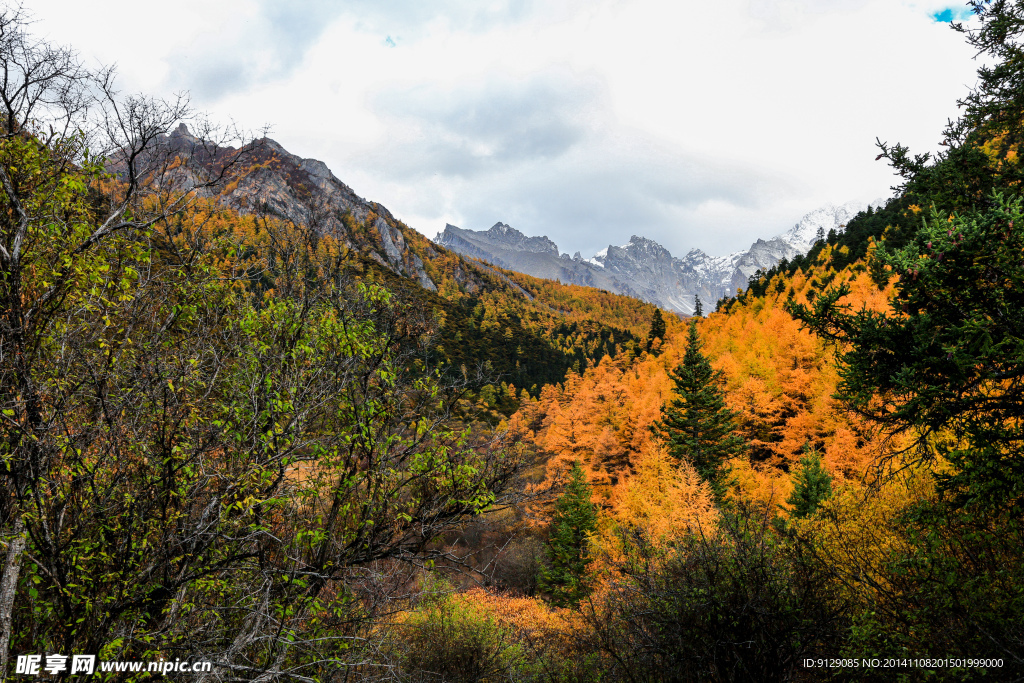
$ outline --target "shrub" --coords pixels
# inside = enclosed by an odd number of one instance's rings
[[[631,681],[786,680],[799,670],[802,657],[829,653],[847,621],[843,604],[825,573],[796,540],[776,534],[765,511],[740,510],[725,519],[716,534],[692,533],[677,539],[674,550],[660,553],[641,533],[623,534],[627,559],[619,566],[624,578],[614,586],[606,606],[590,610],[590,620],[603,648],[616,663],[616,673]]]
[[[929,658],[933,652],[944,652],[943,657],[1003,660],[999,668],[944,668],[929,673],[929,680],[1020,680],[1024,673],[1024,588],[1024,524],[1009,515],[971,514],[928,500],[914,505],[889,520],[890,532],[897,540],[889,553],[881,555],[877,563],[853,560],[839,569],[848,573],[847,581],[865,596],[845,645],[844,657]],[[880,672],[858,672],[859,677],[885,680]]]
[[[471,601],[460,596],[445,596],[432,600],[410,616],[405,623],[407,630],[403,643],[402,669],[410,681],[444,681],[448,683],[492,683],[523,680],[518,674],[524,664],[523,649],[513,641],[511,629],[502,626],[490,615]]]

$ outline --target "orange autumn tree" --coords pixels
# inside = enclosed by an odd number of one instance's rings
[[[832,362],[832,349],[805,330],[782,307],[790,297],[799,303],[810,301],[829,283],[846,283],[851,289],[851,298],[870,309],[885,308],[891,289],[877,287],[862,261],[838,270],[832,267],[833,259],[846,255],[826,245],[808,272],[798,269],[793,275],[777,274],[766,285],[764,295],[740,297],[725,313],[712,313],[700,328],[710,357],[727,378],[726,393],[729,405],[740,414],[741,428],[751,447],[750,457],[733,462],[733,471],[743,495],[765,503],[780,504],[791,494],[791,477],[807,446],[821,452],[826,470],[839,482],[860,480],[888,447],[865,420],[843,409],[833,398],[839,380]]]
[[[839,485],[862,478],[885,448],[864,421],[840,408],[831,397],[839,381],[831,364],[832,352],[782,309],[785,300],[809,301],[828,283],[845,282],[851,289],[851,297],[871,308],[884,308],[890,289],[876,287],[862,261],[838,270],[831,266],[834,258],[845,254],[826,246],[809,272],[798,270],[794,275],[776,274],[763,296],[741,297],[726,313],[713,313],[695,323],[712,367],[724,374],[726,406],[737,413],[742,437],[750,446],[749,454],[730,461],[733,495],[778,506],[793,492],[791,478],[807,445],[821,453],[824,467]],[[580,461],[595,491],[595,499],[617,515],[633,479],[657,449],[658,441],[651,429],[671,395],[670,371],[680,363],[688,347],[680,324],[671,320],[660,355],[604,357],[598,365],[568,376],[564,383],[545,387],[538,399],[525,403],[509,424],[541,455],[549,484],[561,479],[572,460]]]

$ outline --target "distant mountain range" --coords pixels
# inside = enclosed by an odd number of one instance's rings
[[[484,231],[467,230],[449,224],[433,239],[436,244],[469,257],[476,258],[512,270],[567,283],[594,287],[639,298],[683,315],[693,315],[694,297],[698,296],[709,312],[717,300],[747,286],[750,276],[759,270],[767,270],[781,261],[809,251],[820,234],[827,235],[830,230],[842,231],[849,220],[868,207],[865,203],[852,201],[840,206],[828,204],[807,214],[789,231],[766,240],[760,238],[747,249],[715,258],[695,248],[679,259],[655,241],[634,234],[626,245],[610,245],[587,260],[578,252],[573,256],[560,252],[557,245],[546,237],[530,237],[501,222]],[[877,199],[870,206],[880,206],[885,202]]]
[[[501,222],[486,231],[474,231],[447,225],[432,243],[466,257],[537,277],[594,287],[644,300],[678,313],[692,315],[695,295],[711,310],[718,299],[747,285],[750,275],[811,249],[818,233],[841,228],[868,205],[851,201],[841,206],[826,205],[804,216],[791,230],[768,240],[757,240],[749,249],[716,258],[695,248],[679,259],[653,240],[634,235],[626,245],[607,247],[590,258],[565,254],[547,237],[530,237]],[[438,286],[428,271],[449,267],[435,246],[393,217],[385,206],[362,198],[334,175],[322,161],[294,156],[272,139],[264,138],[246,148],[246,162],[231,175],[235,178],[216,198],[222,203],[243,213],[256,211],[285,218],[321,234],[330,234],[385,268],[435,293]],[[488,286],[495,277],[523,297],[530,295],[496,271],[468,260],[454,267],[454,278],[462,289],[472,292]],[[209,158],[199,154],[193,158],[199,163],[183,174],[182,182],[213,172],[236,151],[225,147]],[[182,125],[159,143],[184,151],[195,150],[201,142]],[[358,229],[364,223],[370,230]]]

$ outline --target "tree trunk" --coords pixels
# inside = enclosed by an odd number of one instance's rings
[[[0,682],[7,680],[8,652],[11,635],[14,600],[16,593],[22,558],[25,549],[27,536],[24,521],[19,514],[16,521],[12,537],[9,542],[2,577],[0,581]]]

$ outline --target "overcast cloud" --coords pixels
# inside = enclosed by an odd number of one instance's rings
[[[975,80],[971,49],[941,21],[966,17],[964,7],[939,0],[754,0],[725,3],[655,0],[394,0],[276,2],[269,0],[183,0],[171,7],[118,0],[35,0],[36,32],[75,47],[91,62],[118,63],[125,88],[162,96],[187,89],[196,107],[256,130],[269,123],[274,138],[296,154],[321,159],[359,194],[384,204],[415,229],[432,236],[448,222],[477,230],[504,221],[529,234],[550,236],[569,254],[579,249],[586,256],[638,233],[659,241],[677,255],[696,247],[721,255],[783,231],[819,205],[888,196],[895,179],[883,162],[875,162],[875,137],[909,144],[913,151],[935,151],[945,119],[957,116],[955,102]]]

